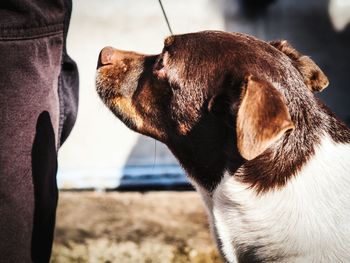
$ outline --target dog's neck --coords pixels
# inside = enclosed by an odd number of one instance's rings
[[[177,137],[169,143],[166,143],[186,171],[189,177],[202,187],[202,188],[211,193],[221,181],[225,170],[228,166],[235,171],[242,165],[244,161],[237,151],[233,150],[237,148],[235,141],[234,127],[230,127],[225,123],[214,118],[209,120],[202,120],[207,124],[205,125],[199,124],[191,133],[186,135]],[[204,132],[199,130],[203,127],[206,127]]]
[[[190,177],[210,194],[222,180],[225,171],[237,178],[260,193],[284,186],[312,157],[315,153],[315,149],[320,143],[323,136],[327,134],[337,143],[350,143],[350,130],[329,111],[322,103],[315,101],[317,105],[318,110],[304,108],[305,112],[295,118],[296,129],[292,133],[287,134],[262,154],[252,160],[248,161],[244,160],[238,152],[235,139],[235,133],[234,128],[221,123],[212,123],[211,127],[215,127],[206,130],[205,135],[198,136],[197,131],[173,141],[168,145],[174,154],[178,159]]]

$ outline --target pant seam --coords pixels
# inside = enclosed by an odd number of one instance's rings
[[[60,23],[35,27],[0,27],[0,40],[3,41],[23,40],[27,40],[45,37],[54,36],[52,35],[62,34],[64,30],[64,23],[62,22]]]

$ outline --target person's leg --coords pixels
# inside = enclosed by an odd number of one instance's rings
[[[67,56],[65,49],[65,40],[70,16],[71,6],[70,0],[34,1],[9,0],[0,4],[1,13],[0,21],[0,159],[0,262],[48,262],[50,257],[52,244],[58,193],[56,182],[57,161],[56,154],[59,146],[68,135],[75,121],[77,106],[78,85],[77,70],[75,63]]]
[[[63,36],[62,31],[49,37],[16,41],[0,41],[0,56],[2,61],[0,65],[0,114],[1,118],[0,133],[0,248],[0,260],[7,262],[31,262],[31,250],[35,258],[39,254],[39,250],[48,257],[50,253],[55,212],[57,200],[56,173],[57,165],[56,156],[59,120],[58,79],[61,68],[61,61]],[[50,249],[35,245],[31,247],[32,237],[35,244],[42,244],[46,242]]]

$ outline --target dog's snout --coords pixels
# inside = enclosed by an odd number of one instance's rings
[[[97,68],[99,68],[102,66],[111,64],[115,61],[117,56],[116,55],[117,50],[115,48],[108,46],[104,48],[100,52],[97,65]]]

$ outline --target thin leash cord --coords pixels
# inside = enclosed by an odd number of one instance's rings
[[[161,0],[159,0],[159,3],[163,13],[163,15],[165,19],[169,30],[171,35],[173,35],[173,31],[172,30],[168,19],[162,3]]]
[[[159,3],[162,10],[162,12],[166,22],[171,35],[173,35],[173,31],[172,30],[168,19],[164,8],[162,4],[161,0],[159,0]],[[154,169],[156,164],[157,150],[157,143],[155,139],[154,141],[154,156],[153,169]]]
[[[153,169],[154,169],[156,164],[157,150],[157,142],[154,138],[154,156]]]

